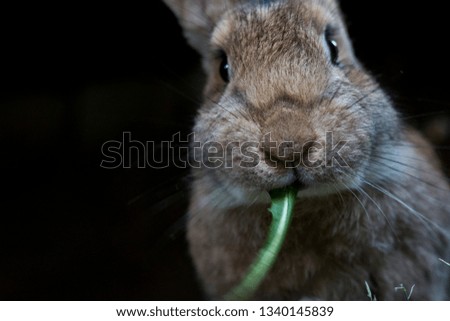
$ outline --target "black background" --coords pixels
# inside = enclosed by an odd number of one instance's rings
[[[131,132],[134,140],[169,140],[175,132],[188,133],[200,97],[202,82],[198,57],[184,42],[179,26],[170,11],[159,0],[144,3],[70,4],[29,6],[16,8],[3,7],[0,25],[0,147],[1,152],[0,255],[0,300],[184,300],[201,298],[184,239],[183,220],[187,200],[186,171],[173,168],[158,170],[136,168],[109,170],[100,168],[102,144],[109,140],[120,140],[124,131]],[[448,96],[449,74],[448,29],[443,4],[414,4],[408,1],[377,1],[342,1],[342,5],[358,56],[389,91],[403,113],[419,128],[426,128],[434,118],[447,119],[450,100]],[[446,166],[448,156],[441,150],[443,161]]]

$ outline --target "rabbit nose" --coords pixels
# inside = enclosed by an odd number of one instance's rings
[[[292,162],[296,160],[301,158],[301,154],[299,151],[295,151],[295,145],[291,142],[283,142],[274,147],[269,147],[265,146],[264,151],[266,158],[276,162]]]
[[[266,160],[270,161],[275,165],[285,165],[291,168],[299,166],[302,163],[303,159],[307,154],[309,150],[315,143],[310,141],[309,142],[301,143],[290,141],[284,141],[282,142],[278,142],[274,144],[265,144],[263,151],[265,155]]]
[[[320,157],[322,148],[320,144],[313,140],[307,140],[303,142],[293,141],[279,141],[267,140],[267,136],[263,146],[263,151],[266,162],[275,167],[295,168],[300,166],[305,167],[314,167]]]

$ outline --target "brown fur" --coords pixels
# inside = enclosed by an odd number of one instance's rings
[[[194,130],[197,140],[203,143],[213,141],[226,145],[231,142],[261,142],[268,132],[276,142],[294,141],[293,152],[304,153],[304,144],[313,141],[325,146],[328,131],[333,133],[333,144],[341,140],[347,142],[340,152],[348,167],[332,166],[285,168],[281,161],[290,155],[275,155],[280,162],[276,168],[268,166],[266,148],[253,149],[263,161],[252,169],[235,165],[245,157],[240,152],[228,153],[235,162],[232,168],[202,168],[193,171],[192,192],[188,233],[192,256],[207,293],[211,298],[220,298],[239,283],[264,242],[270,222],[268,191],[297,182],[305,187],[299,193],[293,221],[281,253],[275,265],[255,295],[255,299],[291,299],[354,300],[367,299],[365,285],[367,281],[378,299],[388,300],[402,298],[393,288],[403,283],[408,288],[415,284],[413,300],[439,300],[448,298],[448,278],[450,270],[437,259],[449,257],[450,206],[448,202],[450,192],[435,155],[418,133],[401,123],[389,99],[355,58],[336,2],[332,0],[278,1],[274,4],[258,6],[258,1],[165,0],[177,15],[191,44],[202,53],[208,80],[205,90],[205,102],[199,112]],[[339,66],[331,65],[323,33],[330,23],[337,29],[335,38],[339,48]],[[231,80],[227,85],[219,76],[220,61],[215,53],[219,50],[226,52],[231,68]],[[311,150],[310,160],[328,161],[323,150]]]

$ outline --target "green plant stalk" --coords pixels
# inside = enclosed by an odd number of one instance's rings
[[[270,193],[272,201],[270,211],[272,215],[272,220],[267,239],[265,244],[258,254],[257,258],[252,264],[242,282],[228,293],[225,297],[226,300],[250,300],[275,262],[285,239],[292,217],[293,210],[297,193],[297,188],[293,187],[286,188],[275,190]]]

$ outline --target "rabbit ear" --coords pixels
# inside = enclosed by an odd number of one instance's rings
[[[190,45],[194,48],[201,54],[206,57],[208,51],[209,39],[214,28],[223,13],[234,6],[237,2],[246,2],[241,0],[163,0],[175,14],[178,19],[180,24],[183,28],[184,34]]]

